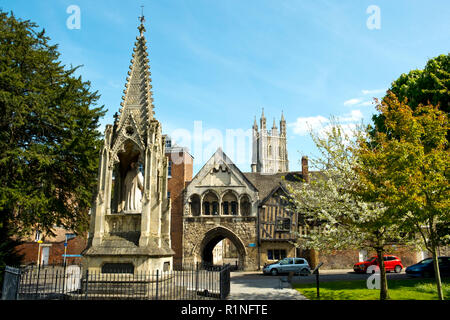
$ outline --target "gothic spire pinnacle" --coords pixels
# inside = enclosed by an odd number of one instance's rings
[[[152,93],[151,76],[146,41],[144,34],[146,30],[144,25],[145,19],[142,11],[139,19],[140,23],[138,27],[139,33],[135,41],[131,60],[125,86],[124,94],[122,97],[121,107],[119,111],[119,127],[121,127],[124,121],[131,115],[138,124],[140,130],[145,131],[146,124],[152,120],[154,115]]]
[[[258,128],[256,117],[255,115],[254,120],[254,122],[253,129],[257,130]]]
[[[140,37],[143,37],[144,32],[146,31],[145,28],[144,24],[145,20],[145,18],[143,12],[143,6],[144,8],[143,4],[141,7],[141,16],[139,17],[140,25],[139,24],[138,29],[140,33]]]
[[[273,119],[273,125],[272,129],[277,129],[276,125],[275,116]]]
[[[284,114],[282,110],[281,117],[281,122],[285,122]]]
[[[262,114],[260,120],[260,124],[261,130],[265,130],[266,126],[266,119],[264,115],[264,108],[262,108]]]

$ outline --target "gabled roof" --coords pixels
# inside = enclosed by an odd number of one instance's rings
[[[219,147],[209,160],[205,164],[192,179],[188,186],[194,185],[210,173],[211,170],[219,171],[224,171],[229,168],[232,173],[244,184],[248,186],[256,192],[257,188],[253,184],[239,169],[232,161],[223,151],[222,148]]]
[[[265,199],[274,189],[279,188],[281,184],[285,189],[285,181],[290,182],[298,182],[302,181],[302,175],[301,171],[295,171],[291,172],[288,172],[272,174],[265,174],[254,172],[250,172],[244,173],[247,179],[251,181],[258,191],[260,199]]]

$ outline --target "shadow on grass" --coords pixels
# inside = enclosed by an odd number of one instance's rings
[[[375,289],[367,289],[366,281],[362,280],[354,281],[341,281],[325,282],[320,284],[320,300],[378,300],[380,295],[380,291]],[[437,300],[436,285],[433,279],[404,279],[388,280],[388,288],[391,300]],[[292,286],[309,299],[317,301],[316,288],[315,284],[308,283],[296,284]],[[442,279],[445,300],[450,300],[450,278]]]

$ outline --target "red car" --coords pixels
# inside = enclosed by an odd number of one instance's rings
[[[397,273],[400,273],[403,268],[402,262],[401,262],[400,258],[397,257],[392,255],[384,255],[384,262],[386,271],[393,271]],[[353,268],[354,271],[358,273],[365,273],[367,272],[367,268],[372,265],[377,265],[378,267],[378,260],[376,256],[374,256],[369,259],[365,261],[356,263]]]

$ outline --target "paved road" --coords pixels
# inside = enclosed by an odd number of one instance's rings
[[[285,276],[266,276],[259,272],[231,272],[231,282],[230,295],[228,299],[233,300],[305,300],[307,299],[296,290],[291,288],[290,284],[281,282],[281,290],[280,287],[280,278],[285,278]],[[320,282],[335,281],[365,280],[370,276],[367,274],[358,274],[349,269],[342,270],[322,270],[320,273]],[[291,283],[315,283],[316,279],[315,275],[307,276],[294,276]],[[400,274],[392,273],[387,273],[388,279],[402,279],[407,277],[403,270]]]
[[[306,298],[296,290],[291,288],[291,286],[287,283],[280,282],[280,277],[278,276],[274,277],[261,275],[261,273],[249,272],[232,272],[231,275],[230,291],[229,300],[306,300]]]

